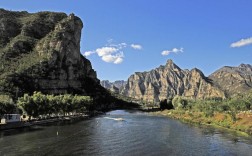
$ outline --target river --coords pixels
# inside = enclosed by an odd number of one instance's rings
[[[109,112],[105,115],[90,119],[73,123],[58,123],[48,126],[40,126],[19,130],[13,130],[0,132],[0,156],[19,155],[93,155],[97,156],[102,155],[114,156],[112,155],[120,156],[129,155],[133,156],[150,155],[172,155],[176,156],[183,155],[187,156],[192,155],[206,156],[215,155],[225,156],[240,155],[252,155],[252,138],[240,136],[234,133],[223,130],[207,127],[196,127],[179,121],[164,117],[154,116],[145,113],[134,111],[117,110]]]

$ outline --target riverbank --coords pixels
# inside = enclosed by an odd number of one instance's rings
[[[23,121],[11,123],[5,124],[0,124],[0,131],[2,130],[17,129],[22,128],[29,127],[37,125],[48,125],[52,123],[68,121],[75,121],[87,119],[95,116],[105,114],[102,112],[95,111],[91,112],[87,113],[89,114],[84,114],[72,115],[57,117],[51,118],[39,120]]]
[[[172,118],[180,120],[184,122],[189,123],[203,125],[210,125],[216,127],[223,128],[236,131],[242,134],[243,135],[251,136],[252,134],[252,113],[244,112],[242,112],[236,115],[236,121],[233,121],[232,117],[230,114],[224,113],[214,113],[213,116],[205,116],[203,112],[196,112],[180,110],[166,110],[162,111],[153,112],[150,114],[166,116]]]
[[[37,125],[46,125],[57,122],[66,121],[71,121],[83,119],[90,117],[87,115],[79,115],[77,116],[71,116],[59,117],[47,119],[40,120],[24,121],[9,123],[5,124],[1,124],[0,126],[0,130],[2,130],[17,129],[22,128],[29,127]]]

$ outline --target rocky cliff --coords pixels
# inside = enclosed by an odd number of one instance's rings
[[[237,67],[233,67],[227,66],[223,67],[215,72],[208,77],[213,80],[214,84],[220,88],[225,92],[227,96],[231,96],[234,95],[238,93],[244,93],[252,89],[252,66],[248,64],[242,64]]]
[[[206,99],[207,98],[225,98],[225,93],[217,87],[213,86],[211,80],[204,76],[204,75],[199,69],[185,70],[180,69],[176,64],[174,64],[172,60],[168,60],[165,66],[161,66],[148,72],[137,72],[129,77],[127,83],[121,92],[123,94],[130,97],[150,102],[158,102],[163,99],[167,99],[168,97],[172,97],[178,95],[184,96],[190,98]]]
[[[35,91],[41,91],[44,93],[55,93],[53,94],[70,93],[85,94],[89,95],[102,93],[104,90],[100,85],[95,72],[92,68],[90,61],[88,60],[80,54],[80,44],[81,32],[83,25],[82,20],[73,14],[67,15],[64,13],[42,12],[31,14],[27,12],[13,12],[0,9],[0,94],[8,94],[16,96]]]

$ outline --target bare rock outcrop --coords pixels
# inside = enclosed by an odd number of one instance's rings
[[[176,95],[184,96],[190,98],[196,99],[217,98],[225,98],[225,93],[217,87],[213,86],[210,79],[204,76],[204,75],[199,69],[185,70],[180,69],[176,64],[174,64],[172,60],[168,60],[165,66],[161,66],[148,72],[137,72],[129,77],[127,83],[121,92],[123,95],[149,102],[158,102],[162,100],[170,97],[174,97]]]

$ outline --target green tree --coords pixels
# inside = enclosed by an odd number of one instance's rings
[[[32,95],[32,100],[35,106],[37,106],[37,116],[42,115],[50,114],[49,113],[51,108],[49,106],[49,102],[46,96],[40,92],[34,92],[33,97]]]
[[[180,96],[175,96],[172,101],[172,104],[175,109],[182,109],[186,108],[187,104],[187,101]]]
[[[31,118],[31,116],[36,116],[37,114],[37,106],[33,103],[32,99],[28,94],[24,94],[24,96],[20,98],[19,98],[17,103],[18,105],[23,111],[24,112],[29,116],[29,121]]]
[[[55,114],[57,115],[61,114],[65,115],[68,113],[84,112],[90,109],[90,107],[93,103],[93,99],[88,96],[82,96],[76,95],[74,96],[70,94],[60,95],[55,96],[53,95],[45,95],[40,92],[34,92],[35,93],[31,96],[30,97],[27,93],[22,97],[18,99],[18,106],[24,110],[30,118],[31,116],[33,117],[37,117],[41,115],[47,115],[51,116],[51,114]]]

